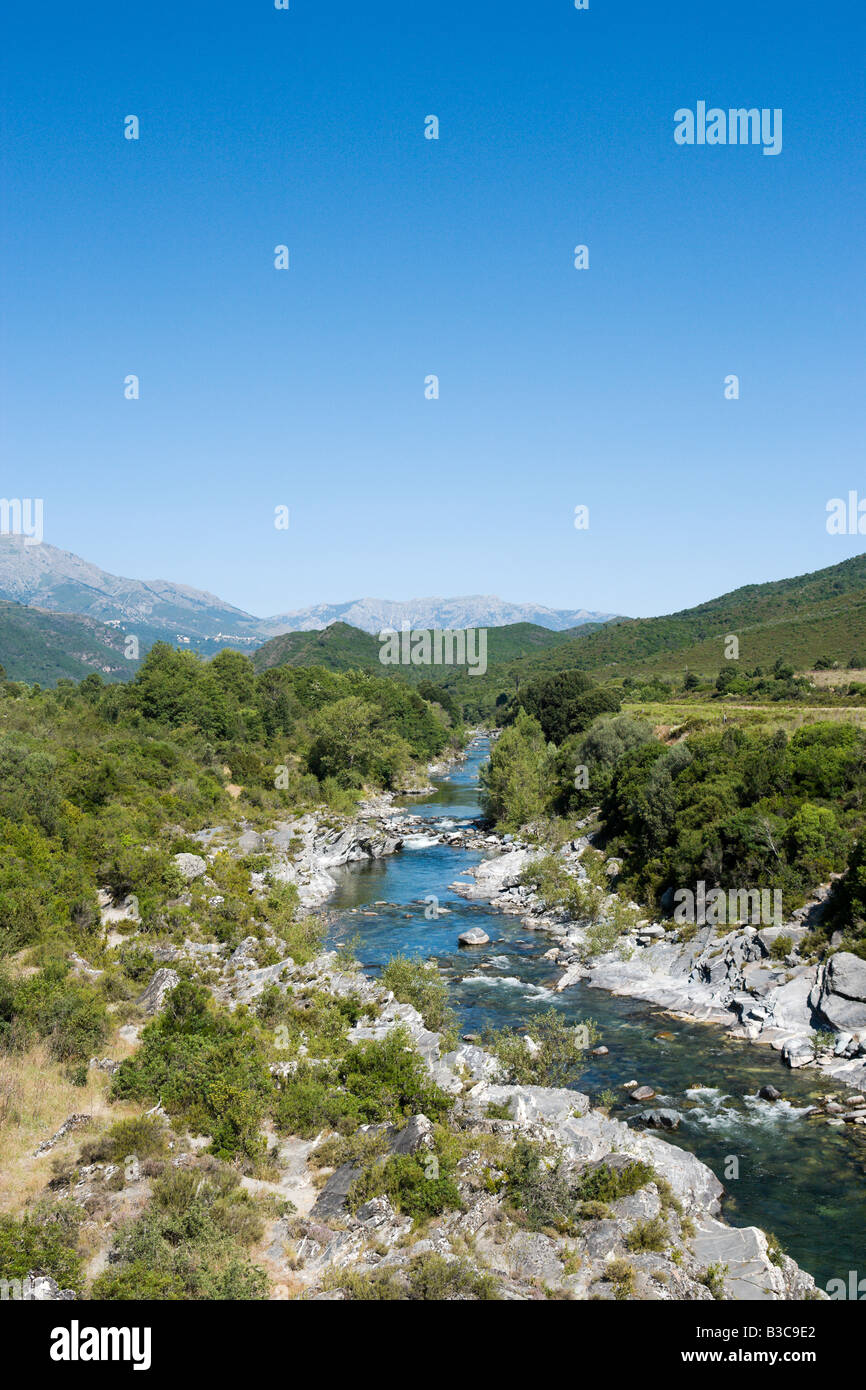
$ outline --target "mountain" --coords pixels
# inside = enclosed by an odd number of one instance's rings
[[[258,619],[206,592],[188,586],[160,580],[142,581],[116,577],[71,553],[47,544],[26,545],[21,536],[1,535],[0,540],[0,599],[57,612],[77,614],[104,622],[120,623],[124,630],[137,635],[143,649],[158,638],[171,641],[208,639],[214,649],[229,643],[243,647],[263,640]]]
[[[381,669],[379,659],[380,644],[373,636],[338,620],[321,630],[285,633],[271,639],[252,654],[253,664],[258,672],[277,666],[304,666],[319,665],[333,671],[356,669],[368,670]]]
[[[409,681],[433,680],[438,683],[455,669],[424,666],[385,666],[380,661],[381,644],[378,637],[337,620],[322,630],[287,633],[274,637],[253,653],[252,660],[257,671],[283,665],[298,666],[321,665],[331,670],[364,669],[383,674],[396,674]],[[556,633],[538,625],[519,623],[490,629],[487,634],[488,662],[499,664],[558,646],[570,638],[571,633]]]
[[[579,610],[554,610],[540,605],[507,603],[495,597],[431,598],[396,602],[372,599],[318,606],[263,619],[230,605],[211,593],[164,580],[140,581],[113,575],[75,555],[45,543],[27,546],[21,536],[0,535],[0,599],[52,611],[83,615],[104,623],[115,623],[138,636],[142,651],[159,639],[194,645],[207,654],[229,645],[246,651],[271,637],[288,632],[310,632],[340,622],[374,635],[387,627],[400,628],[404,621],[417,628],[499,627],[519,623],[531,623],[556,632],[609,620],[611,615]]]
[[[263,645],[252,657],[256,666],[322,664],[338,670],[354,666],[398,675],[410,681],[430,680],[447,688],[464,706],[468,718],[485,718],[500,699],[534,678],[563,669],[585,669],[600,681],[631,676],[682,676],[685,670],[714,677],[725,664],[725,638],[732,633],[739,637],[742,669],[770,668],[779,657],[799,670],[811,669],[821,657],[846,667],[852,659],[866,667],[866,554],[828,568],[789,579],[748,585],[689,609],[657,618],[615,620],[598,627],[589,624],[559,633],[529,623],[488,629],[488,668],[485,674],[470,674],[467,669],[451,666],[379,666],[377,638],[339,622],[322,631],[284,634]]]
[[[782,580],[748,585],[689,609],[656,618],[622,619],[577,635],[538,658],[523,658],[516,663],[515,675],[529,676],[528,667],[552,670],[575,666],[608,677],[639,673],[680,676],[686,668],[700,674],[716,674],[724,664],[724,638],[736,634],[743,668],[769,667],[780,657],[800,670],[811,668],[822,656],[846,666],[853,656],[866,656],[866,557],[865,553],[821,570]]]
[[[106,680],[124,680],[133,675],[139,663],[124,657],[124,634],[91,619],[77,615],[59,614],[0,600],[0,661],[9,679],[52,686],[61,678],[80,679],[96,671]]]
[[[497,628],[520,623],[532,624],[555,631],[563,631],[591,623],[608,622],[614,615],[586,610],[558,610],[531,603],[511,603],[489,595],[474,595],[454,598],[429,597],[398,601],[365,598],[341,604],[324,604],[287,613],[263,620],[261,626],[269,635],[324,628],[337,621],[376,635],[386,628],[399,629],[405,621],[413,629]]]

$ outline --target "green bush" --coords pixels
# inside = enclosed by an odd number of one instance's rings
[[[449,1005],[447,987],[435,964],[416,961],[402,955],[397,955],[388,962],[382,974],[382,984],[391,991],[399,1002],[413,1005],[421,1015],[427,1028],[433,1031],[448,1034],[451,1040],[456,1041],[456,1016]]]
[[[552,1009],[533,1018],[529,1026],[534,1049],[529,1048],[525,1035],[512,1028],[498,1030],[487,1029],[484,1034],[484,1045],[498,1058],[508,1084],[558,1087],[566,1084],[582,1066],[586,1050],[597,1041],[598,1034],[594,1023],[590,1019],[577,1026],[567,1024],[560,1014]]]
[[[225,1159],[240,1155],[259,1157],[265,1148],[260,1126],[275,1096],[275,1088],[253,1020],[239,1013],[231,1014],[214,1008],[207,990],[183,979],[168,996],[161,1015],[144,1029],[139,1052],[122,1062],[113,1079],[112,1094],[115,1098],[160,1101],[168,1113],[181,1117],[194,1132],[210,1134],[212,1152]]]
[[[521,1136],[515,1143],[505,1163],[507,1196],[514,1215],[533,1230],[551,1228],[567,1234],[575,1233],[580,1213],[579,1202],[560,1158],[556,1155],[551,1155],[534,1143]]]
[[[638,1191],[656,1178],[655,1172],[652,1166],[640,1160],[636,1160],[625,1166],[612,1168],[606,1164],[602,1164],[584,1173],[579,1181],[577,1191],[581,1200],[611,1203],[623,1197],[634,1195]]]
[[[85,1212],[73,1203],[67,1202],[37,1207],[34,1211],[18,1219],[10,1215],[0,1215],[0,1278],[7,1280],[23,1279],[32,1271],[41,1271],[55,1279],[60,1287],[80,1291],[82,1280],[82,1260],[78,1252],[78,1231]]]

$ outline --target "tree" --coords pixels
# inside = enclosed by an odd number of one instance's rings
[[[486,811],[489,816],[505,829],[515,830],[546,812],[553,788],[551,758],[540,723],[520,708],[514,723],[505,730],[493,746],[487,767],[482,771]]]
[[[570,735],[581,732],[588,727],[599,714],[606,712],[619,712],[621,705],[619,696],[613,691],[597,687],[583,671],[572,670],[560,672],[541,681],[533,681],[521,691],[518,697],[518,705],[537,720],[547,740],[560,744]]]

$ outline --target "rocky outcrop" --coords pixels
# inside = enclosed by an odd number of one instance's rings
[[[48,1139],[42,1142],[34,1153],[33,1157],[39,1157],[51,1150],[72,1131],[90,1123],[92,1115],[84,1113],[77,1113],[68,1117],[56,1132]]]
[[[685,939],[678,930],[666,931],[664,924],[641,920],[620,938],[614,950],[588,957],[588,923],[571,920],[561,909],[545,910],[531,887],[520,883],[521,872],[544,850],[523,844],[501,842],[501,852],[470,871],[471,884],[453,883],[452,888],[467,899],[486,899],[499,910],[519,914],[527,929],[546,931],[557,942],[546,955],[563,971],[554,988],[560,993],[582,979],[591,986],[640,999],[688,1019],[719,1024],[743,1039],[765,1043],[782,1053],[783,1060],[794,1068],[814,1064],[836,1081],[866,1091],[866,961],[845,952],[836,953],[825,966],[803,961],[796,951],[806,934],[825,913],[833,884],[821,885],[810,902],[793,914],[790,922],[776,926],[699,927]],[[579,879],[587,876],[580,860],[589,842],[583,836],[557,851],[566,871]],[[835,1048],[817,1047],[816,1032],[824,1029],[837,1033]],[[790,938],[791,949],[781,958],[776,944],[780,937]]]
[[[60,1288],[56,1281],[51,1277],[39,1271],[30,1271],[22,1283],[22,1301],[69,1301],[76,1300],[77,1296],[73,1290]]]
[[[137,997],[136,1004],[146,1013],[152,1016],[159,1012],[163,1005],[166,997],[176,986],[180,980],[176,971],[164,967],[157,970],[145,990]]]
[[[848,952],[841,951],[832,956],[819,974],[812,991],[812,1002],[821,1019],[837,1032],[849,1034],[862,1033],[866,1042],[866,961]]]

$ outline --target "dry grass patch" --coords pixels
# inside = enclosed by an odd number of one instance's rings
[[[51,1161],[54,1156],[77,1149],[83,1130],[74,1130],[52,1150],[37,1159],[33,1155],[39,1144],[53,1135],[70,1115],[83,1112],[92,1115],[94,1128],[98,1130],[137,1110],[133,1106],[109,1105],[107,1095],[111,1078],[107,1073],[91,1068],[86,1086],[75,1086],[65,1079],[63,1066],[52,1060],[45,1045],[40,1044],[21,1054],[0,1054],[0,1213],[17,1212],[42,1190],[51,1176]]]

